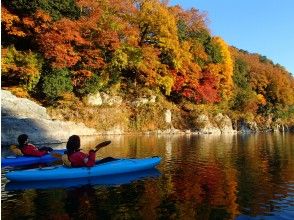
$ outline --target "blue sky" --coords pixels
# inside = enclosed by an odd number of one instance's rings
[[[216,35],[222,37],[228,44],[247,51],[251,53],[258,53],[265,56],[270,59],[275,63],[278,63],[286,68],[290,72],[294,75],[294,0],[170,0],[169,6],[179,4],[185,9],[193,7],[203,12],[207,12],[209,21],[208,26],[214,36]]]

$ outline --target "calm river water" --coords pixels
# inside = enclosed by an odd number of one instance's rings
[[[215,136],[211,135],[171,136],[123,136],[89,137],[82,139],[82,144],[87,148],[107,139],[112,140],[112,144],[105,148],[101,149],[97,157],[135,157],[140,158],[158,155],[164,158],[156,170],[123,176],[107,177],[103,180],[92,180],[91,184],[69,187],[62,181],[58,181],[50,185],[25,185],[8,183],[4,175],[8,169],[2,169],[2,178],[1,185],[2,196],[1,213],[2,219],[145,219],[242,219],[294,219],[294,134],[279,134],[237,135]],[[52,146],[58,148],[64,148],[65,144]],[[2,157],[6,154],[2,148]],[[74,181],[70,183],[74,185]]]

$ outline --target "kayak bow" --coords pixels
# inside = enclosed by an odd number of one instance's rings
[[[17,166],[22,166],[34,164],[46,163],[50,163],[55,161],[58,160],[58,159],[54,157],[49,153],[45,155],[40,157],[32,156],[10,156],[2,157],[1,160],[1,167],[10,166],[16,167]],[[61,149],[63,150],[54,150],[50,153],[55,153],[64,154],[65,149]]]

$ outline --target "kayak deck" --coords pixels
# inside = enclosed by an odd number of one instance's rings
[[[160,163],[161,159],[160,157],[148,157],[150,158],[132,159],[119,159],[112,161],[96,165],[92,167],[83,167],[75,168],[63,166],[54,166],[42,168],[38,168],[25,170],[13,171],[7,173],[6,178],[12,181],[30,181],[53,180],[60,180],[77,178],[94,177],[120,174],[134,172],[151,169]]]

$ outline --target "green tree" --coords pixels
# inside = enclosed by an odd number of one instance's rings
[[[246,62],[239,58],[237,58],[234,63],[233,78],[234,84],[240,88],[244,89],[248,89],[250,85],[247,79],[248,75],[248,66]]]
[[[42,87],[44,95],[50,100],[56,100],[61,97],[63,93],[68,92],[72,92],[73,88],[70,77],[69,71],[66,69],[54,69],[48,73],[47,74],[43,79]]]
[[[78,19],[81,15],[81,11],[82,11],[77,5],[75,0],[49,0],[51,1],[43,0],[20,0],[16,1],[4,0],[1,2],[18,13],[16,14],[27,15],[31,15],[37,11],[39,9],[41,9],[49,13],[51,17],[55,20],[59,20],[62,17],[66,17],[74,19]]]

